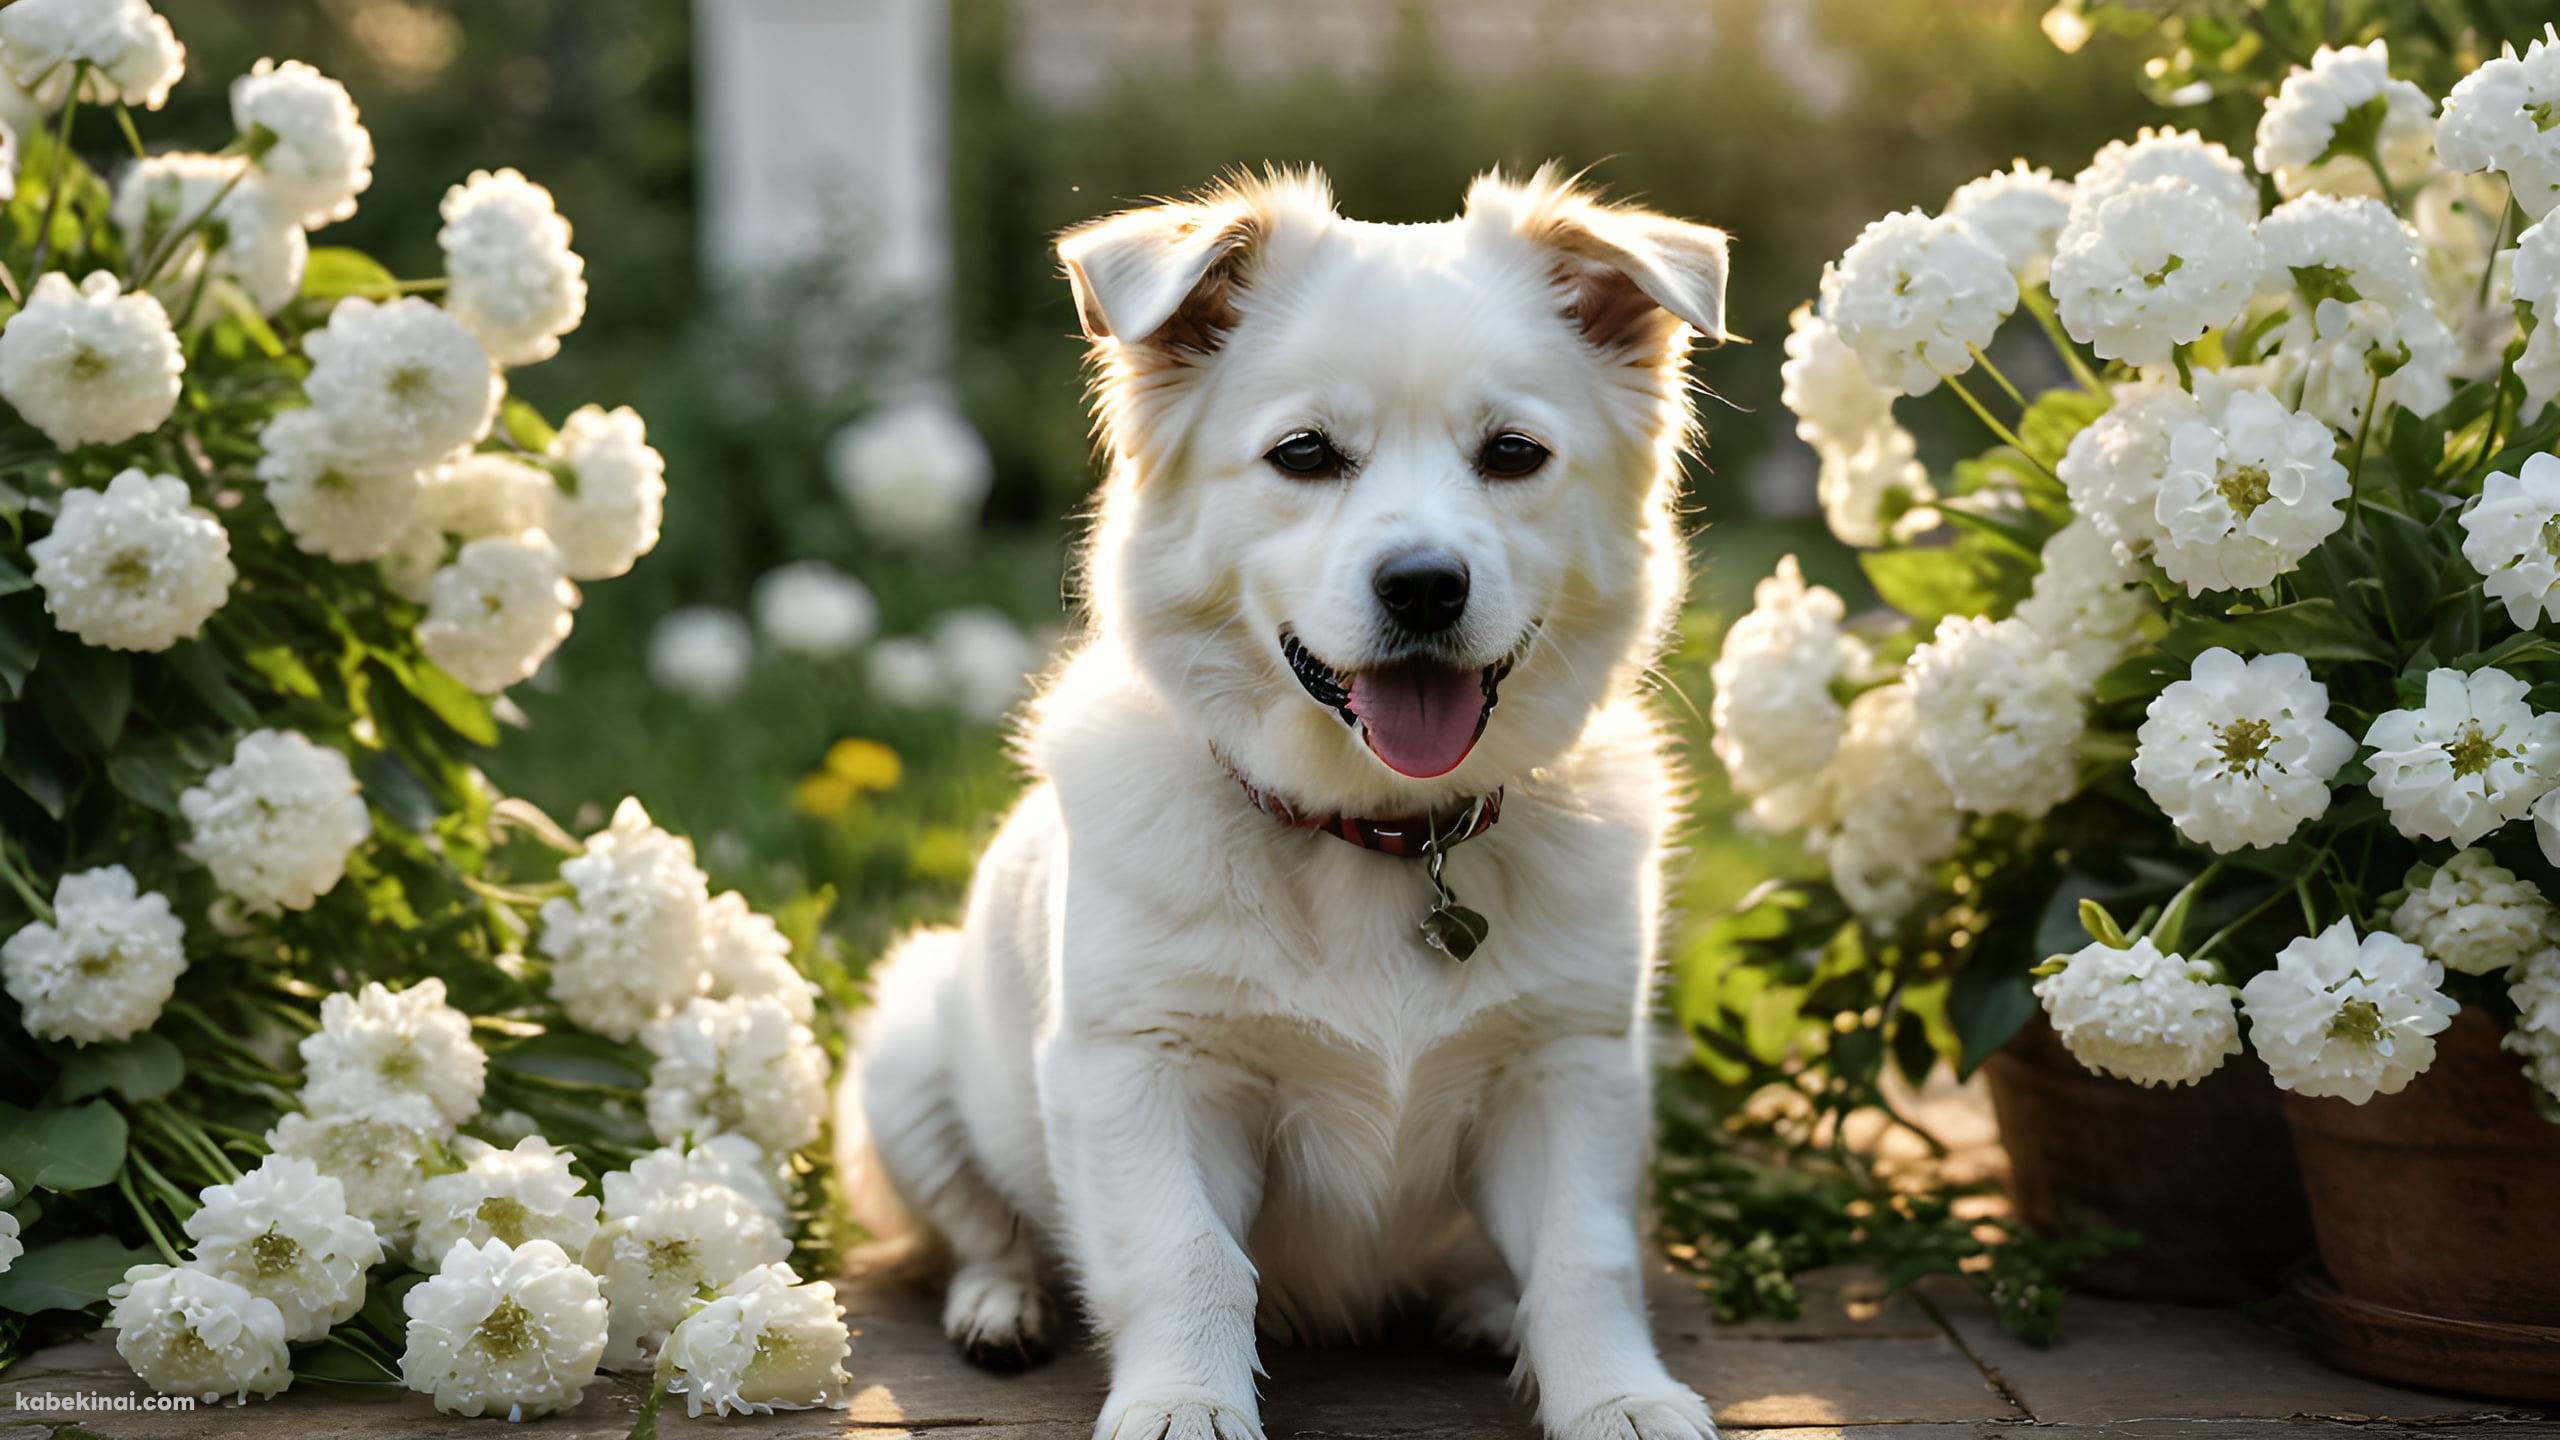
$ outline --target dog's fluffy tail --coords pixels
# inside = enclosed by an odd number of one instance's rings
[[[851,1252],[855,1273],[886,1273],[909,1279],[926,1279],[949,1265],[948,1249],[939,1233],[910,1206],[895,1182],[884,1146],[901,1153],[927,1143],[949,1122],[949,1086],[942,1070],[937,1014],[939,998],[958,961],[962,939],[958,929],[945,927],[915,931],[893,946],[872,972],[873,1006],[858,1020],[836,1102],[836,1158],[848,1209],[868,1238]]]

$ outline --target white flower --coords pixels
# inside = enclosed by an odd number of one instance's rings
[[[14,1198],[15,1188],[5,1175],[0,1175],[0,1274],[5,1274],[24,1252],[24,1246],[20,1239],[20,1221],[5,1208]]]
[[[696,1184],[652,1192],[637,1208],[611,1216],[586,1251],[586,1264],[601,1277],[611,1313],[606,1363],[622,1366],[644,1361],[686,1315],[701,1292],[729,1285],[754,1266],[783,1262],[790,1247],[779,1226],[740,1191],[725,1185]]]
[[[117,474],[103,491],[76,487],[64,493],[50,534],[28,546],[35,579],[58,626],[89,644],[117,650],[158,652],[195,635],[227,598],[236,576],[227,533],[210,513],[194,505],[184,481],[129,468]]]
[[[273,314],[295,298],[308,260],[308,239],[261,180],[241,175],[249,162],[241,157],[171,151],[136,161],[117,183],[110,214],[132,256],[154,267],[148,289],[183,308],[208,263],[215,278],[234,281],[263,314]],[[175,252],[168,250],[177,235],[194,228]]]
[[[786,1153],[813,1143],[822,1127],[826,1100],[827,1061],[809,1029],[794,1018],[790,1005],[780,999],[740,997],[722,1000],[697,998],[680,1011],[643,1029],[642,1040],[655,1056],[646,1097],[648,1117],[659,1139],[671,1141],[686,1135],[742,1133],[770,1152]]]
[[[17,0],[0,13],[0,56],[12,78],[50,110],[65,102],[76,65],[87,64],[79,97],[91,105],[112,102],[158,110],[184,70],[185,51],[167,21],[142,0]]]
[[[447,1126],[432,1104],[422,1096],[398,1096],[359,1110],[345,1110],[323,1115],[288,1113],[265,1137],[273,1153],[301,1158],[340,1183],[349,1212],[370,1222],[386,1248],[404,1243],[416,1222],[420,1188]]]
[[[639,1215],[659,1198],[701,1186],[727,1187],[779,1227],[787,1222],[790,1212],[779,1177],[778,1162],[744,1135],[722,1134],[667,1145],[642,1155],[626,1169],[602,1176],[606,1218],[621,1219]]]
[[[2086,518],[2075,518],[2046,542],[2031,593],[2013,613],[2057,648],[2074,680],[2087,686],[2115,665],[2139,643],[2141,623],[2155,609],[2138,570],[2124,551]]]
[[[2435,311],[2419,237],[2378,200],[2311,193],[2278,206],[2259,226],[2269,286],[2284,291],[2290,311],[2280,338],[2287,359],[2305,367],[2303,407],[2342,430],[2356,429],[2378,373],[2381,379],[2380,402],[2429,415],[2449,400],[2456,347],[2450,331]]]
[[[558,213],[551,193],[512,168],[474,172],[465,183],[448,189],[440,210],[445,223],[436,236],[445,254],[449,283],[446,307],[484,343],[499,365],[514,366],[542,361],[557,353],[560,337],[575,329],[584,315],[587,293],[582,260],[571,248],[571,226]]]
[[[409,527],[392,549],[377,565],[377,571],[388,588],[403,598],[422,606],[432,599],[434,578],[450,559],[450,548],[443,533],[432,524],[422,520]]]
[[[86,444],[116,444],[158,428],[168,418],[181,391],[182,352],[160,301],[147,294],[124,295],[114,274],[98,270],[76,287],[68,276],[52,271],[38,279],[24,306],[0,328],[0,397],[65,452]]]
[[[383,1247],[369,1221],[349,1214],[342,1185],[299,1156],[277,1154],[238,1181],[206,1188],[199,1207],[183,1224],[193,1242],[190,1264],[276,1303],[288,1342],[313,1342],[362,1307],[366,1271],[383,1258]]]
[[[2523,356],[2516,362],[2516,372],[2526,388],[2523,415],[2537,415],[2560,391],[2560,220],[2545,220],[2526,229],[2509,255],[2512,266],[2510,281],[2514,301],[2529,307],[2537,321]]]
[[[850,1350],[850,1338],[832,1286],[824,1282],[801,1283],[787,1265],[773,1264],[753,1267],[676,1326],[664,1348],[673,1370],[667,1389],[685,1395],[688,1416],[697,1417],[707,1408],[718,1416],[849,1405],[851,1379],[842,1366]]]
[[[2308,1096],[2337,1096],[2361,1105],[2377,1094],[2396,1094],[2433,1062],[2435,1035],[2447,1027],[2459,1003],[2440,992],[2444,968],[2405,940],[2379,931],[2358,939],[2351,923],[2343,918],[2319,935],[2296,938],[2277,955],[2275,967],[2252,978],[2241,990],[2252,1045],[2279,1087]]]
[[[2248,168],[2221,146],[2191,131],[2143,127],[2134,141],[2111,140],[2072,182],[2074,211],[2085,213],[2122,191],[2163,179],[2181,180],[2199,189],[2244,222],[2254,222],[2260,213],[2257,185]]]
[[[1936,523],[1931,507],[1938,497],[1916,455],[1916,439],[1896,422],[1871,431],[1864,443],[1853,448],[1827,443],[1820,448],[1816,495],[1831,533],[1845,544],[1868,547]]]
[[[330,424],[335,443],[351,456],[371,465],[425,467],[487,435],[504,386],[483,345],[451,315],[412,295],[385,304],[355,296],[338,301],[325,328],[305,336],[304,347],[312,367],[304,386],[312,405]]]
[[[1919,727],[1908,686],[1897,682],[1861,693],[1847,708],[1847,724],[1832,761],[1820,778],[1820,818],[1808,844],[1828,865],[1833,884],[1855,913],[1873,925],[1891,924],[1910,912],[1928,893],[1935,868],[1954,853],[1962,834],[1962,819],[1945,784],[1918,749]]]
[[[470,451],[451,457],[428,474],[418,507],[422,518],[437,531],[466,540],[494,537],[512,538],[545,526],[546,511],[556,487],[550,474],[538,466],[506,453]]]
[[[2335,457],[2336,437],[2318,417],[2294,413],[2265,391],[2250,390],[2231,395],[2221,406],[2175,429],[2154,510],[2159,532],[2153,556],[2170,578],[2186,586],[2191,597],[2209,590],[2253,589],[2293,570],[2307,554],[2346,522],[2342,507],[2351,495],[2347,470]]]
[[[860,526],[878,540],[897,544],[935,545],[949,542],[970,532],[993,484],[993,461],[982,438],[964,417],[944,404],[914,400],[891,406],[839,430],[828,444],[827,463],[835,484]]]
[[[2423,182],[2433,168],[2434,106],[2423,89],[2390,76],[2387,43],[2377,38],[2367,45],[2342,49],[2320,46],[2309,68],[2295,67],[2265,107],[2257,129],[2253,158],[2257,168],[2272,176],[2280,193],[2290,198],[2314,190],[2340,195],[2379,196],[2384,192],[2364,154],[2386,171],[2393,187],[2405,189]]]
[[[2373,748],[2371,788],[2402,835],[2469,845],[2525,812],[2553,785],[2555,767],[2560,765],[2560,714],[2535,714],[2525,702],[2527,684],[2500,670],[2486,667],[2470,674],[2442,667],[2429,672],[2423,709],[2394,709],[2376,718],[2363,743]]]
[[[106,1324],[117,1331],[116,1350],[142,1381],[160,1394],[240,1404],[253,1394],[263,1398],[287,1389],[293,1378],[283,1317],[275,1303],[228,1280],[195,1268],[145,1265],[131,1268],[110,1292],[114,1304]]]
[[[2519,1013],[2515,1024],[2501,1042],[2504,1050],[2523,1056],[2528,1077],[2553,1099],[2560,1100],[2560,949],[2544,949],[2525,961],[2509,979],[2509,997]]]
[[[2152,555],[2162,537],[2156,516],[2159,492],[2168,464],[2172,433],[2204,413],[2194,398],[2174,383],[2126,382],[2115,387],[2112,407],[2074,437],[2057,469],[2075,511],[2103,536],[2139,556]]]
[[[607,1306],[598,1278],[547,1239],[512,1247],[502,1241],[457,1245],[439,1259],[437,1272],[408,1292],[402,1303],[409,1322],[400,1373],[406,1387],[430,1395],[439,1412],[468,1416],[500,1414],[514,1422],[572,1408],[595,1379],[608,1332]]]
[[[336,885],[353,850],[371,835],[371,819],[345,756],[293,732],[263,729],[241,737],[230,760],[180,795],[178,805],[192,832],[187,852],[211,871],[218,886],[256,913],[306,909]]]
[[[431,1176],[419,1187],[415,1252],[423,1264],[436,1265],[459,1243],[477,1247],[494,1239],[516,1248],[536,1239],[553,1242],[569,1255],[582,1255],[599,1226],[599,1201],[583,1191],[583,1182],[570,1170],[570,1153],[556,1149],[537,1134],[518,1139],[511,1149],[500,1149],[467,1137],[458,1143],[463,1169]]]
[[[2537,843],[2546,860],[2556,867],[2560,867],[2560,788],[2548,792],[2532,806],[2530,812],[2534,821]]]
[[[933,645],[923,638],[900,636],[881,640],[870,648],[865,657],[865,683],[873,696],[895,707],[914,709],[940,704],[950,696],[951,685]]]
[[[310,229],[350,217],[355,211],[355,197],[369,187],[375,148],[345,87],[302,61],[262,59],[230,86],[230,103],[235,126],[244,137],[263,131],[273,139],[256,162],[291,224]]]
[[[574,492],[565,485],[549,486],[544,527],[566,558],[570,577],[588,582],[618,577],[658,544],[666,489],[663,457],[646,443],[644,422],[636,412],[624,406],[610,412],[589,404],[570,414],[546,453],[575,480]]]
[[[1964,374],[2020,299],[2017,282],[2000,256],[1951,219],[1931,219],[1916,209],[1887,216],[1869,224],[1836,264],[1825,268],[1821,286],[1821,311],[1878,386],[1902,394],[1921,395],[1935,388],[1942,377]]]
[[[320,1030],[300,1040],[305,1078],[300,1100],[314,1115],[364,1109],[380,1101],[406,1095],[422,1095],[437,1109],[447,1132],[477,1115],[485,1082],[486,1058],[471,1036],[470,1018],[446,1002],[444,981],[430,977],[397,992],[371,981],[355,994],[333,993],[322,1001]]]
[[[709,996],[714,999],[741,998],[770,999],[782,1004],[794,1020],[806,1025],[813,1017],[816,986],[802,976],[790,959],[790,944],[770,918],[751,910],[743,896],[733,891],[714,897],[709,914],[710,941],[708,954]]]
[[[2500,170],[2512,184],[2515,203],[2536,220],[2560,208],[2560,128],[2548,121],[2560,99],[2560,37],[2547,25],[2544,38],[2531,43],[2520,60],[2510,44],[2457,83],[2446,99],[2435,137],[2436,152],[2444,165],[2458,171]]]
[[[1907,671],[1919,728],[1918,745],[1962,809],[1983,813],[2011,812],[2038,818],[2077,791],[2079,777],[2076,747],[2085,726],[2083,691],[2054,647],[2024,621],[1949,616],[1912,656]]]
[[[1949,199],[1943,213],[2001,256],[2023,286],[2042,285],[2073,198],[2071,183],[2056,180],[2048,168],[2031,168],[2020,158],[2008,170],[1996,171],[1960,186]]]
[[[1750,798],[1762,822],[1785,828],[1801,817],[1799,799],[1832,757],[1843,730],[1845,712],[1830,687],[1865,662],[1865,648],[1841,632],[1844,604],[1833,590],[1805,584],[1795,556],[1782,558],[1775,573],[1755,586],[1753,609],[1729,627],[1711,674],[1715,692],[1710,711],[1714,751],[1738,792]]]
[[[2459,517],[2466,536],[2462,546],[2463,555],[2485,579],[2485,594],[2504,605],[2514,625],[2531,630],[2542,617],[2560,620],[2560,455],[2544,453],[2529,456],[2513,475],[2495,471],[2486,478],[2482,499]]]
[[[8,108],[4,100],[0,100],[0,204],[14,199],[16,191],[16,174],[19,162],[17,137],[15,127],[7,117]],[[0,78],[0,87],[6,87],[5,78]]]
[[[0,980],[21,1009],[21,1024],[34,1036],[82,1045],[123,1040],[154,1025],[187,964],[183,927],[163,895],[140,891],[132,874],[120,864],[64,875],[54,892],[52,920],[31,922],[0,944]]]
[[[2239,318],[2256,286],[2264,255],[2248,222],[2194,184],[2162,178],[2119,190],[2092,203],[2086,195],[2076,202],[2052,263],[2051,285],[2059,317],[2073,339],[2091,345],[2097,356],[2142,365],[2166,365],[2175,349]]]
[[[474,539],[463,545],[454,562],[438,572],[432,582],[427,614],[416,632],[426,656],[475,691],[491,695],[533,675],[569,634],[579,593],[564,575],[560,555],[540,530],[516,536]]]
[[[2197,657],[2189,677],[2166,687],[2147,709],[2133,764],[2135,780],[2186,837],[2220,852],[2280,844],[2329,808],[2331,781],[2355,750],[2350,736],[2327,718],[2328,693],[2299,656],[2278,653],[2246,660],[2217,646]]]
[[[638,800],[627,798],[616,809],[610,828],[590,837],[585,852],[563,863],[560,877],[571,885],[575,898],[553,898],[542,906],[540,948],[553,962],[551,992],[579,1025],[618,1041],[632,1040],[643,1026],[699,994],[706,982],[711,897],[689,842],[654,825]]]
[[[1792,312],[1782,373],[1784,402],[1797,417],[1796,434],[1815,449],[1820,464],[1816,491],[1830,529],[1845,543],[1867,547],[1884,542],[1888,518],[1919,509],[1935,499],[1911,435],[1892,416],[1893,393],[1877,385],[1833,327],[1809,304]]]
[[[335,452],[325,420],[308,407],[283,412],[267,423],[259,437],[263,453],[256,470],[272,507],[301,550],[343,563],[380,559],[392,554],[410,534],[423,487],[421,474],[412,468],[376,469],[349,463]]]
[[[2534,888],[2497,864],[2486,850],[2463,849],[2439,868],[2421,863],[2407,875],[2407,897],[2389,918],[2389,929],[2453,970],[2472,975],[2494,975],[2521,965],[2538,953],[2560,944],[2560,912]]]
[[[2034,989],[2064,1046],[2088,1069],[2144,1085],[2184,1085],[2201,1081],[2242,1050],[2232,989],[2218,981],[2211,963],[2165,953],[2146,937],[2122,949],[2096,942],[2070,956],[2064,968],[2039,980]]]
[[[1798,437],[1818,447],[1828,442],[1854,443],[1890,422],[1894,393],[1876,384],[1835,328],[1812,304],[1801,304],[1790,314],[1790,332],[1784,344],[1787,359],[1781,366],[1783,404],[1796,416]]]
[[[962,714],[985,726],[1001,721],[1030,690],[1032,678],[1040,663],[1040,650],[1012,619],[989,607],[971,606],[944,613],[934,625],[933,643],[940,669]]]
[[[768,642],[785,651],[821,659],[839,658],[860,648],[876,631],[880,611],[871,591],[857,579],[823,560],[803,560],[779,566],[763,575],[754,585],[752,604],[757,624]]]
[[[734,611],[712,606],[685,606],[666,612],[651,630],[645,662],[652,681],[663,689],[708,706],[718,706],[733,698],[746,681],[753,655],[753,633],[747,621]]]

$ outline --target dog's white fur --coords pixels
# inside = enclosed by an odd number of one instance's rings
[[[1650,1117],[1644,1022],[1677,780],[1639,686],[1680,598],[1686,568],[1675,513],[1690,339],[1722,337],[1725,239],[1718,231],[1596,201],[1547,170],[1525,180],[1479,179],[1455,221],[1394,227],[1341,219],[1320,176],[1276,175],[1092,222],[1060,242],[1096,360],[1099,421],[1113,462],[1088,554],[1090,633],[1036,702],[1022,745],[1036,779],[980,866],[961,928],[918,933],[883,963],[842,1108],[843,1154],[874,1230],[948,1250],[947,1328],[979,1353],[1046,1341],[1054,1266],[1072,1275],[1113,1362],[1096,1437],[1259,1437],[1256,1336],[1352,1337],[1405,1304],[1436,1305],[1446,1334],[1514,1349],[1550,1436],[1691,1440],[1714,1433],[1705,1406],[1660,1365],[1644,1314],[1637,1215]],[[1422,782],[1394,773],[1290,676],[1276,638],[1284,623],[1345,673],[1384,658],[1369,576],[1383,554],[1423,541],[1458,553],[1474,578],[1457,645],[1471,666],[1526,646],[1478,746],[1451,774]],[[1464,966],[1421,943],[1421,867],[1274,822],[1252,809],[1213,751],[1303,812],[1423,815],[1506,786],[1500,825],[1448,858],[1449,883],[1491,922],[1490,941]],[[1292,479],[1262,459],[1280,438],[1314,426],[1356,461],[1343,479]],[[1471,464],[1485,437],[1512,429],[1553,455],[1528,479],[1483,479]]]

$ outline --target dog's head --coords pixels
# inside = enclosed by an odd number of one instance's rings
[[[1487,789],[1563,753],[1602,702],[1637,678],[1676,608],[1685,569],[1674,515],[1679,451],[1691,422],[1684,361],[1692,337],[1723,340],[1726,238],[1714,229],[1598,202],[1548,169],[1522,181],[1480,178],[1457,220],[1412,226],[1342,219],[1321,176],[1300,173],[1229,183],[1191,200],[1127,211],[1068,231],[1059,246],[1095,359],[1098,423],[1114,462],[1091,555],[1090,593],[1105,636],[1123,644],[1183,727],[1215,743],[1247,774],[1296,800],[1348,808],[1420,803]]]

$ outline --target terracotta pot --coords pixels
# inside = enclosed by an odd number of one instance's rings
[[[2551,1218],[2560,1187],[2560,1128],[2541,1117],[2517,1057],[2499,1049],[2503,1026],[2471,1008],[2438,1037],[2436,1061],[2401,1093],[2357,1106],[2338,1099],[2285,1098],[2330,1286],[2306,1286],[2323,1352],[2341,1368],[2445,1388],[2530,1400],[2560,1400],[2560,1229]],[[2500,1336],[2497,1348],[2479,1344],[2484,1332]],[[2443,1345],[2446,1335],[2470,1337],[2465,1343]]]
[[[2041,1012],[1983,1066],[2010,1163],[2010,1190],[2021,1220],[2047,1231],[2109,1227],[2137,1232],[2143,1243],[2090,1264],[2080,1280],[2089,1289],[2128,1297],[2233,1304],[2279,1292],[2285,1273],[2312,1252],[2311,1232],[2278,1091],[2252,1056],[2238,1056],[2195,1086],[2147,1088],[2089,1071],[2068,1054]]]

